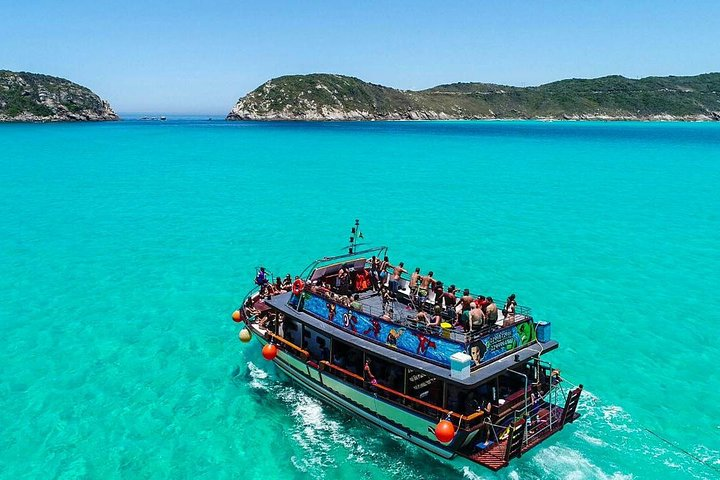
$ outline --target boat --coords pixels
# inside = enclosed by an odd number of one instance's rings
[[[454,286],[446,288],[429,273],[417,278],[406,274],[402,263],[394,267],[387,261],[388,247],[364,247],[357,219],[345,254],[318,258],[297,276],[275,277],[263,267],[256,269],[255,283],[231,318],[242,325],[238,338],[246,343],[255,338],[262,345],[262,355],[304,389],[324,401],[446,459],[478,465],[497,471],[578,419],[577,406],[583,390],[560,375],[560,371],[542,357],[560,346],[550,335],[550,323],[535,320],[529,307],[509,304],[499,312],[490,298],[464,291],[459,302],[449,301]]]

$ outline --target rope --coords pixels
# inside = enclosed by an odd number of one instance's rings
[[[646,431],[657,438],[661,440],[673,448],[699,463],[716,472],[720,473],[720,468],[706,462],[695,455],[656,433],[653,431],[645,427],[641,427]]]

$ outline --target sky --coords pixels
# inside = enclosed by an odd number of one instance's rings
[[[174,1],[38,0],[26,1],[0,0],[0,69],[35,72],[63,77],[88,87],[112,104],[115,111],[166,114],[227,114],[238,98],[270,79],[281,75],[324,72],[351,75],[371,82],[404,89],[421,89],[444,83],[472,81],[529,86],[571,77],[586,78],[617,74],[633,78],[655,75],[691,75],[720,70],[720,1],[515,1],[328,1]]]

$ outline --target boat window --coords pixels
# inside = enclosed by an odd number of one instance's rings
[[[421,371],[408,369],[407,380],[406,394],[413,397],[438,406],[442,405],[443,397],[443,382],[437,378],[429,375]]]
[[[405,368],[374,355],[367,354],[365,357],[371,359],[371,368],[372,372],[380,384],[388,387],[399,392],[403,392],[404,379],[405,373]]]
[[[331,363],[347,370],[357,375],[362,375],[363,367],[363,352],[346,343],[336,339],[333,339],[332,348],[332,356]]]
[[[301,338],[301,324],[295,320],[290,317],[286,317],[283,323],[283,336],[285,339],[298,346],[301,346],[302,341]]]
[[[330,337],[322,334],[316,330],[307,326],[304,326],[303,331],[303,341],[302,348],[308,351],[312,359],[317,361],[324,360],[330,360]]]

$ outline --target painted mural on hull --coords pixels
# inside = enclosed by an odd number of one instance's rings
[[[536,337],[533,321],[528,320],[488,334],[467,348],[465,344],[421,332],[353,310],[316,295],[304,293],[302,310],[332,323],[352,333],[377,343],[381,343],[446,366],[450,366],[450,356],[458,352],[469,353],[477,367],[512,350],[535,341]]]

